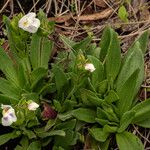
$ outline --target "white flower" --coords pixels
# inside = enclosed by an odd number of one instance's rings
[[[40,20],[34,17],[36,17],[36,14],[32,12],[30,13],[29,13],[21,18],[18,23],[18,26],[24,30],[30,32],[30,33],[34,33],[37,32],[37,31],[40,26]]]
[[[28,109],[33,111],[37,109],[39,106],[38,104],[32,101],[29,101],[28,105]]]
[[[85,70],[87,70],[91,72],[95,71],[95,68],[93,64],[89,63],[88,63],[86,64],[85,65]]]
[[[1,108],[3,109],[2,114],[3,116],[1,122],[2,120],[2,125],[5,126],[10,126],[12,123],[17,121],[17,118],[15,114],[15,110],[9,105],[3,105],[2,103]]]

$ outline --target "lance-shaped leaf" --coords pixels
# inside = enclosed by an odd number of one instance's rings
[[[149,99],[147,100],[146,100],[138,104],[134,107],[133,108],[132,110],[136,112],[133,120],[132,123],[138,124],[144,127],[149,127],[150,129],[150,124],[148,124],[150,121],[150,99]]]
[[[31,143],[27,149],[27,150],[31,150],[36,149],[37,150],[41,150],[41,145],[39,141],[35,141]]]
[[[15,131],[13,132],[1,135],[0,136],[0,145],[2,145],[9,141],[9,140],[14,139],[20,136],[21,133],[19,131]]]
[[[63,42],[65,46],[66,45],[68,48],[72,49],[71,48],[77,43],[73,41],[65,36],[61,35],[60,34],[60,38]]]
[[[96,58],[97,57],[91,56],[89,54],[88,58],[92,64],[93,64],[96,69],[95,70],[92,74],[92,83],[94,87],[97,87],[97,84],[103,80],[104,78],[104,69],[103,64],[100,62],[101,61]]]
[[[117,95],[115,91],[111,90],[110,90],[108,94],[105,98],[104,100],[106,100],[104,101],[110,104],[113,102],[114,102],[118,100],[119,100],[119,96]]]
[[[137,78],[139,73],[139,69],[135,71],[128,79],[124,84],[123,86],[118,89],[117,88],[117,93],[119,97],[119,100],[117,102],[117,106],[120,111],[120,116],[121,116],[127,111],[131,108],[133,100],[135,95],[134,94],[135,86],[136,88]]]
[[[56,87],[59,92],[67,82],[67,78],[65,72],[64,74],[63,70],[59,69],[61,68],[56,65],[54,65],[52,70],[54,74],[55,78]]]
[[[15,99],[19,99],[20,98],[21,90],[18,88],[12,85],[11,82],[3,78],[0,78],[0,92],[6,95],[11,98]]]
[[[145,119],[147,120],[140,121],[135,123],[136,125],[146,128],[150,128],[150,119]]]
[[[18,86],[19,84],[17,74],[15,67],[18,67],[16,66],[15,65],[14,63],[10,58],[0,46],[0,68],[3,72],[8,80],[10,80],[14,85]]]
[[[149,32],[147,31],[145,31],[138,39],[134,44],[138,41],[140,43],[140,47],[143,53],[144,55],[147,49],[149,38]]]
[[[104,131],[102,128],[98,128],[92,127],[94,128],[89,129],[90,134],[98,141],[101,142],[105,142],[107,138],[109,135],[109,133]]]
[[[99,98],[96,94],[96,93],[93,92],[89,90],[85,89],[81,89],[80,91],[81,93],[81,97],[82,101],[85,105],[92,106],[100,106],[103,101],[103,100]]]
[[[139,73],[137,79],[138,82],[137,82],[133,92],[134,94],[135,95],[136,95],[143,81],[144,77],[144,60],[142,51],[141,51],[139,42],[136,42],[132,48],[130,49],[129,50],[126,56],[125,57],[122,67],[122,68],[117,79],[117,83],[116,86],[118,91],[125,83],[132,74],[138,69],[139,69]]]
[[[18,26],[18,22],[20,18],[18,18],[22,16],[21,15],[19,16],[20,15],[16,16],[10,21],[10,19],[8,17],[4,16],[3,20],[6,26],[7,35],[9,43],[10,49],[11,49],[11,53],[13,56],[14,59],[15,57],[15,61],[18,62],[20,61],[22,56],[26,49],[26,38],[23,37],[27,35],[25,34],[29,34],[24,32],[24,31],[19,33],[19,29],[21,31]],[[24,33],[22,34],[20,36],[20,33]]]
[[[102,40],[100,46],[101,46],[100,59],[102,61],[106,60],[105,61],[106,69],[107,79],[111,80],[115,80],[116,76],[117,76],[120,69],[121,61],[121,51],[119,41],[117,35],[118,34],[114,32],[113,29],[109,28],[106,28],[102,37]]]
[[[62,130],[54,130],[50,131],[46,131],[41,133],[37,133],[38,136],[42,138],[53,136],[57,136],[55,135],[61,136],[65,136],[66,135],[64,131]]]
[[[30,58],[33,69],[35,69],[39,67],[42,67],[46,69],[48,68],[48,62],[50,58],[52,51],[53,46],[53,42],[51,41],[47,38],[39,36],[36,34],[35,33],[32,37],[30,51]]]
[[[120,133],[121,132],[125,131],[125,130],[129,125],[132,121],[135,115],[135,111],[129,111],[125,112],[121,118],[120,122],[120,126],[118,130],[116,131]]]
[[[78,119],[78,120],[83,121],[89,123],[94,123],[95,122],[96,112],[94,110],[86,108],[79,108],[75,110],[72,112],[72,115]]]
[[[36,88],[36,86],[38,83],[39,81],[40,83],[40,80],[45,78],[47,74],[47,69],[43,68],[39,68],[35,69],[33,72],[32,70],[31,77],[32,85],[31,86],[32,90],[34,88]]]
[[[142,143],[138,137],[131,133],[124,131],[126,132],[118,133],[116,135],[117,144],[119,148],[119,150],[128,150],[126,149],[131,150],[144,150],[144,147]]]
[[[106,27],[103,32],[100,43],[99,45],[101,49],[100,54],[100,61],[102,61],[103,62],[107,54],[109,46],[111,39],[111,32],[109,27]]]

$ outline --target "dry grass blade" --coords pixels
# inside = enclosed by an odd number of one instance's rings
[[[11,0],[7,0],[7,1],[4,5],[0,10],[0,15],[3,11],[8,5]]]

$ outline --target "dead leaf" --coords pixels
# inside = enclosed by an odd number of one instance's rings
[[[49,21],[54,21],[58,23],[62,23],[72,18],[76,20],[84,20],[82,21],[88,20],[86,21],[96,20],[103,19],[108,17],[112,14],[113,10],[110,8],[108,8],[100,12],[98,12],[91,14],[84,15],[78,16],[74,16],[71,14],[66,15],[57,17],[53,17],[49,18]]]
[[[99,6],[100,7],[106,7],[107,6],[105,2],[102,0],[94,0],[95,5]]]

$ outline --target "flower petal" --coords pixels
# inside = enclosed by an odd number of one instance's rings
[[[26,13],[25,17],[32,19],[36,17],[36,14],[33,12],[31,12],[27,14]]]
[[[8,108],[12,108],[11,105],[5,105],[1,104],[1,108],[3,109]]]
[[[17,121],[17,117],[16,117],[15,113],[10,113],[9,116],[10,116],[12,121],[15,122]]]
[[[18,23],[18,26],[24,30],[30,32],[30,33],[34,33],[37,32],[37,31],[40,26],[40,20],[34,17],[36,17],[36,14],[32,12],[30,13],[29,13],[21,18]]]
[[[41,27],[40,26],[40,20],[36,18],[34,18],[32,23],[32,27],[33,26],[37,28]]]
[[[2,125],[5,126],[10,126],[13,122],[10,116],[6,116],[8,117],[2,117]]]

